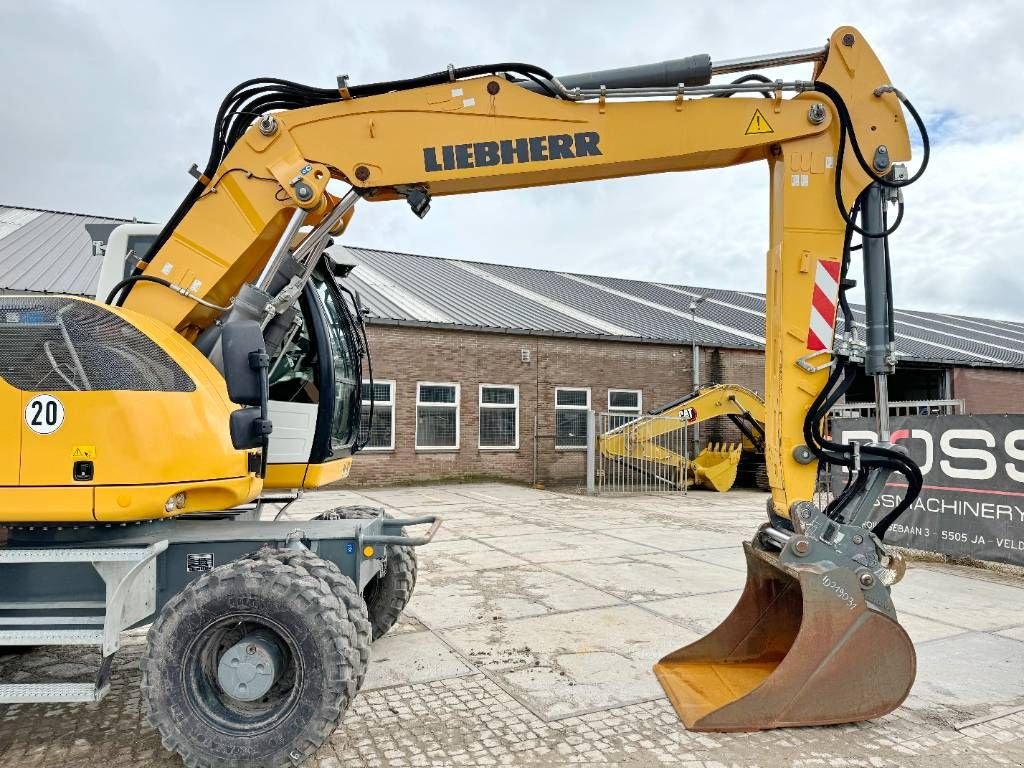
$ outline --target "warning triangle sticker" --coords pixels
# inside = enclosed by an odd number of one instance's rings
[[[756,109],[745,131],[745,135],[774,133],[775,132],[758,108]]]

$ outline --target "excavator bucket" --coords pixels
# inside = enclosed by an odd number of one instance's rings
[[[723,443],[709,444],[691,463],[695,485],[720,492],[728,491],[736,481],[740,459],[742,454],[742,445],[738,443],[727,444]]]
[[[906,698],[916,674],[916,655],[907,633],[890,614],[867,600],[867,595],[854,572],[823,559],[795,565],[751,543],[744,543],[748,572],[743,595],[727,619],[707,636],[662,658],[653,669],[687,729],[698,731],[750,731],[781,727],[834,724],[870,719],[890,712]],[[887,588],[882,588],[890,610]]]

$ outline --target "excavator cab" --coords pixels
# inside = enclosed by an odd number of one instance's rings
[[[274,428],[270,436],[264,489],[312,489],[348,476],[353,455],[358,449],[363,365],[367,352],[358,295],[345,286],[345,278],[355,265],[340,254],[326,252],[321,255],[295,304],[297,312],[269,360],[269,415]],[[119,226],[109,233],[97,294],[102,299],[117,282],[128,277],[140,261],[147,258],[149,248],[161,230],[161,225],[132,223]]]

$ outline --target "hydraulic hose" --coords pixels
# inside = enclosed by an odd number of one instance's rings
[[[318,88],[279,78],[260,77],[244,81],[231,90],[222,101],[216,116],[208,161],[201,175],[208,179],[212,178],[229,151],[248,128],[252,118],[271,110],[289,110],[339,101],[343,98],[338,88]],[[439,84],[467,77],[504,72],[520,74],[530,79],[553,80],[551,73],[537,66],[523,63],[507,62],[454,68],[414,78],[350,86],[348,90],[350,97],[369,96]],[[207,182],[200,180],[193,185],[164,226],[151,247],[151,253],[156,254],[165,245],[171,235],[206,188]],[[133,277],[142,274],[137,267]],[[130,291],[131,283],[121,289]],[[553,93],[553,89],[548,86],[547,91]]]
[[[903,219],[903,202],[899,202],[899,210],[897,218],[892,227],[876,233],[868,232],[857,225],[853,217],[849,215],[842,194],[841,180],[847,139],[851,145],[855,156],[865,173],[875,181],[886,188],[902,188],[916,182],[927,168],[930,158],[930,142],[925,124],[914,106],[899,90],[887,85],[875,90],[876,97],[886,92],[894,93],[913,118],[922,140],[923,153],[921,165],[915,173],[906,180],[896,181],[880,176],[865,159],[860,147],[847,106],[838,92],[826,83],[818,81],[815,85],[815,89],[829,98],[835,106],[840,123],[840,138],[837,154],[834,190],[839,211],[848,226],[863,237],[875,238],[886,237],[897,229]]]
[[[120,281],[111,289],[106,298],[104,303],[108,305],[122,306],[126,295],[121,295],[125,288],[132,285],[137,282],[148,282],[164,286],[173,290],[172,283],[162,278],[137,274]]]

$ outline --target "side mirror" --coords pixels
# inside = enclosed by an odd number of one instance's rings
[[[266,348],[260,325],[254,321],[243,320],[226,324],[222,329],[221,344],[224,374],[230,399],[237,404],[248,406],[258,406],[264,403],[263,376],[260,364],[253,364],[266,359]]]
[[[246,450],[263,447],[272,430],[272,425],[270,421],[263,417],[259,407],[245,407],[231,413],[229,425],[231,438],[233,446],[236,450]]]

